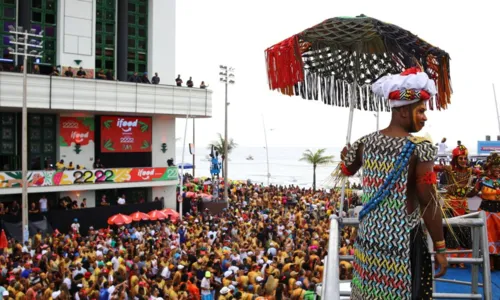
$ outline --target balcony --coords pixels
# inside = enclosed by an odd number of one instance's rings
[[[89,170],[71,170],[60,171],[50,170],[28,171],[28,193],[75,191],[105,189],[130,188],[137,187],[174,186],[178,184],[178,171],[177,167],[162,167],[154,168],[149,167],[145,168],[121,168]],[[0,194],[18,194],[22,192],[22,171],[4,171],[0,173]]]
[[[140,84],[125,82],[61,77],[57,76],[33,75],[29,74],[27,86],[27,106],[31,109],[43,109],[98,112],[105,112],[149,114],[163,114],[183,116],[189,113],[191,117],[204,118],[212,116],[212,91],[207,89],[191,88],[163,85]],[[0,72],[0,107],[22,108],[23,75],[18,73]]]

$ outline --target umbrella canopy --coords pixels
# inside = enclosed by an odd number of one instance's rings
[[[161,211],[162,212],[169,218],[169,219],[173,221],[177,220],[180,216],[180,215],[176,210],[169,208],[167,208]]]
[[[141,212],[138,211],[130,215],[133,221],[137,222],[142,221],[146,221],[150,219],[148,214]]]
[[[108,219],[108,224],[111,225],[115,225],[119,226],[132,223],[132,218],[126,215],[120,214],[118,214],[113,216]]]
[[[321,99],[325,104],[344,107],[349,107],[351,102],[356,109],[375,111],[390,110],[387,100],[376,97],[370,90],[370,85],[381,77],[389,73],[399,73],[408,67],[419,66],[436,82],[438,93],[433,102],[428,100],[430,108],[445,109],[450,102],[451,92],[451,84],[448,53],[430,44],[410,32],[395,25],[362,15],[354,18],[346,17],[332,18],[291,37],[265,50],[269,86],[271,90],[278,90],[287,95],[301,95],[304,99],[315,100]],[[354,94],[354,99],[348,99]]]
[[[0,236],[0,249],[4,249],[8,247],[8,242],[5,231],[2,229]]]
[[[163,212],[158,210],[154,210],[150,212],[149,211],[148,215],[151,221],[162,220],[164,220],[168,218],[168,216]]]

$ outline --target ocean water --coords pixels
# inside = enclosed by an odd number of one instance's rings
[[[277,147],[269,147],[269,163],[270,183],[284,185],[294,184],[303,187],[308,187],[312,186],[313,176],[313,167],[305,162],[299,161],[303,152],[309,149],[315,151],[319,148]],[[267,184],[267,164],[266,151],[265,147],[237,147],[229,155],[228,175],[230,179],[237,180],[245,180],[249,179],[255,183],[262,183]],[[322,184],[335,168],[340,157],[341,148],[327,148],[326,155],[333,155],[335,163],[323,166],[318,166],[316,172],[316,177],[317,187],[322,187]],[[196,148],[196,168],[195,173],[196,177],[210,176],[210,163],[207,158],[211,151],[206,148]],[[182,147],[177,147],[175,164],[179,164],[182,162]],[[186,146],[184,161],[188,163],[192,163],[192,157],[189,153],[189,149]],[[254,160],[246,160],[251,155]]]

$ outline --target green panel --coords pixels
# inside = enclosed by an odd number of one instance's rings
[[[44,167],[43,163],[48,157],[53,165],[56,163],[56,148],[58,144],[58,136],[56,132],[56,115],[48,114],[28,114],[28,149],[29,153],[28,155],[29,159],[28,164],[31,165],[38,157],[42,163],[42,168]]]
[[[0,155],[16,155],[16,118],[15,113],[2,112],[0,115]]]
[[[42,62],[56,65],[57,37],[57,0],[31,0],[31,7],[32,9],[30,19],[32,28],[36,28],[38,32],[43,29],[43,53]]]
[[[115,24],[116,8],[116,0],[97,0],[96,5],[96,58],[95,62],[96,74],[100,69],[107,70],[115,70],[115,34],[116,28]]]
[[[128,0],[128,39],[127,68],[129,75],[135,73],[133,72],[143,73],[147,71],[148,35],[148,0]]]
[[[2,58],[8,58],[13,59],[13,56],[9,54],[7,49],[10,45],[11,47],[8,37],[10,35],[8,27],[9,25],[13,25],[15,28],[16,4],[16,0],[0,0],[0,38],[1,36],[0,45],[0,54]]]

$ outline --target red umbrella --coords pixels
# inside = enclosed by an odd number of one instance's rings
[[[108,224],[111,225],[115,225],[119,226],[121,225],[128,224],[132,223],[132,218],[126,215],[120,214],[118,214],[113,216],[108,219]]]
[[[149,215],[145,213],[141,212],[138,211],[130,215],[133,221],[137,222],[140,221],[146,221],[150,219]]]
[[[169,208],[165,208],[167,209],[162,210],[163,213],[168,216],[171,220],[175,220],[175,219],[179,218],[180,215],[179,214],[176,210]]]
[[[151,221],[162,220],[164,220],[168,218],[168,217],[164,212],[156,210],[154,210],[150,212],[149,211],[148,215]]]
[[[3,249],[7,248],[8,247],[8,243],[6,235],[4,230],[2,229],[0,236],[0,248]]]

